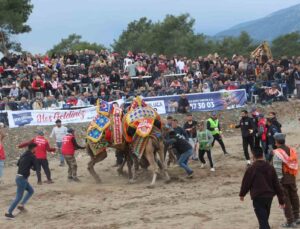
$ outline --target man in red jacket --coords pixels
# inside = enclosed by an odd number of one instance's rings
[[[39,92],[44,93],[45,89],[45,86],[43,81],[40,76],[36,76],[36,78],[32,83],[32,88],[35,94],[36,97],[36,93]]]
[[[35,150],[35,154],[37,161],[38,167],[37,172],[38,184],[40,185],[42,184],[41,173],[41,167],[42,167],[45,173],[47,178],[47,182],[45,182],[49,184],[53,183],[52,179],[51,178],[51,173],[49,168],[49,164],[47,158],[47,151],[50,152],[55,152],[57,148],[51,148],[48,141],[44,136],[44,135],[43,131],[38,131],[38,135],[30,141],[22,143],[17,147],[22,148],[26,147],[30,144],[33,143],[37,144],[37,146]]]
[[[67,132],[69,133],[63,137],[62,146],[62,153],[65,159],[68,166],[68,180],[70,181],[74,181],[79,182],[79,180],[77,177],[77,166],[76,159],[74,155],[75,154],[75,150],[79,149],[83,149],[86,147],[81,147],[81,146],[77,144],[77,142],[75,138],[74,131],[72,128],[69,128]]]

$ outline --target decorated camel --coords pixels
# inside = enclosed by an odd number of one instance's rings
[[[129,179],[132,179],[132,169],[130,157],[130,148],[128,143],[124,139],[122,132],[122,121],[123,113],[122,109],[117,106],[117,104],[113,104],[111,109],[107,102],[98,100],[97,103],[97,115],[94,119],[90,124],[87,131],[86,142],[87,140],[86,148],[87,152],[90,157],[90,160],[88,164],[88,170],[98,184],[101,180],[100,176],[95,172],[94,168],[95,164],[103,160],[107,157],[107,148],[113,148],[119,151],[124,154],[124,159],[123,163],[119,167],[117,172],[122,173],[124,165],[127,161],[128,169],[128,173]]]
[[[117,170],[121,172],[126,162],[128,167],[129,178],[131,182],[135,180],[135,168],[132,173],[132,158],[141,161],[146,161],[148,162],[153,173],[152,181],[150,187],[154,186],[160,167],[168,182],[170,178],[166,170],[164,160],[164,145],[162,135],[160,117],[154,109],[149,106],[139,97],[134,99],[127,113],[124,117],[121,109],[117,107],[110,109],[108,103],[103,101],[100,101],[97,106],[97,116],[91,123],[87,132],[87,152],[90,156],[91,160],[88,165],[88,170],[97,182],[101,181],[99,175],[95,173],[94,166],[95,164],[105,159],[107,156],[106,148],[109,147],[122,151],[125,155],[125,159],[123,163]],[[156,157],[158,153],[159,159]]]
[[[167,181],[171,180],[165,166],[164,149],[164,145],[162,131],[162,125],[160,117],[158,113],[151,107],[144,102],[141,97],[136,97],[133,101],[126,114],[123,119],[123,129],[126,142],[130,143],[132,148],[132,154],[140,161],[144,159],[148,162],[153,173],[152,181],[149,187],[154,187],[158,173],[160,168],[164,174]],[[135,171],[133,174],[133,179],[135,179]]]

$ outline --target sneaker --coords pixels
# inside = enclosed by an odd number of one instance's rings
[[[16,208],[22,212],[26,212],[27,211],[24,206],[20,206],[22,205],[19,206]]]
[[[5,213],[5,217],[8,219],[13,219],[16,218],[12,215],[14,214],[9,213]]]
[[[47,180],[45,183],[50,184],[52,184],[55,183],[51,180]]]
[[[77,182],[81,182],[80,181],[77,177],[73,177],[73,181]]]
[[[193,176],[194,172],[191,173],[186,176],[186,178],[190,179],[194,177]]]
[[[285,223],[280,226],[283,228],[297,228],[296,223]]]
[[[251,161],[249,160],[247,160],[247,166],[250,166],[251,165]]]
[[[215,172],[215,168],[211,168],[210,170],[211,172]]]
[[[205,163],[201,163],[200,168],[205,168],[206,164]]]

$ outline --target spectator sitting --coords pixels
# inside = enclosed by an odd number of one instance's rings
[[[15,111],[19,110],[18,109],[18,104],[16,102],[14,97],[11,97],[8,104],[10,108],[10,110]]]
[[[72,93],[71,96],[70,95],[66,102],[66,104],[73,106],[76,106],[78,101],[77,98],[76,98],[74,93]]]
[[[90,104],[87,98],[83,95],[81,95],[78,100],[77,102],[77,106],[81,107],[85,107],[90,105]]]
[[[58,106],[59,108],[63,108],[63,107],[66,103],[64,99],[64,96],[63,95],[59,95],[58,102]]]
[[[35,96],[37,96],[36,92],[37,93],[39,92],[43,94],[44,94],[45,88],[44,82],[42,81],[41,77],[37,76],[36,76],[35,80],[32,83],[32,88]]]
[[[9,95],[11,97],[18,98],[20,93],[20,91],[18,87],[16,87],[16,83],[14,82],[13,81],[12,86],[10,90]]]
[[[187,99],[185,94],[182,94],[178,102],[178,112],[181,113],[185,113],[189,112],[190,106],[188,99]]]
[[[21,97],[21,99],[18,105],[18,110],[31,110],[31,107],[26,98],[27,97]]]
[[[58,103],[53,95],[49,95],[45,100],[45,107],[48,108],[53,108],[58,107]]]
[[[42,100],[39,98],[38,98],[33,102],[32,106],[33,110],[42,110],[44,107]]]
[[[202,87],[202,91],[203,93],[207,93],[211,92],[210,88],[208,84],[209,83],[204,83]]]

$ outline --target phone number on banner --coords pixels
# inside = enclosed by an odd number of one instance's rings
[[[190,106],[192,110],[208,109],[211,109],[215,107],[215,103],[213,102],[197,102],[195,103],[190,103]]]

